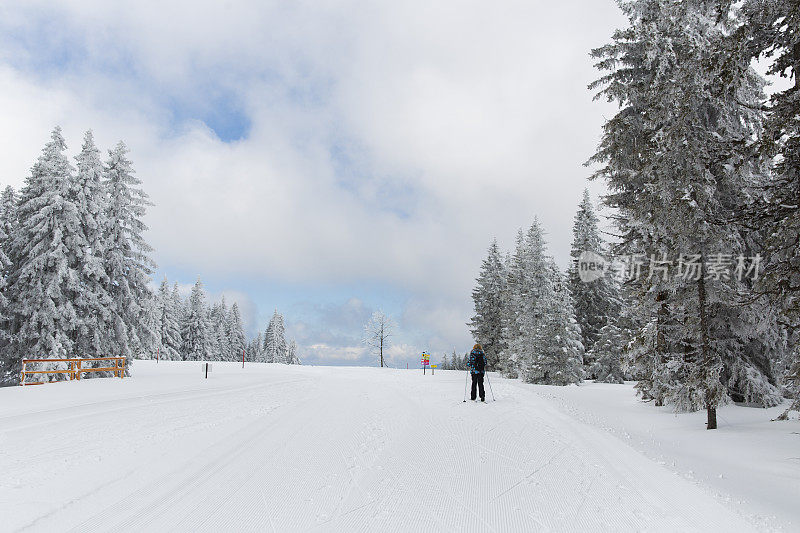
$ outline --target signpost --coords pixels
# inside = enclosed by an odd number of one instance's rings
[[[423,352],[422,354],[422,358],[421,363],[423,367],[423,374],[425,374],[427,366],[431,365],[430,364],[430,356],[427,352]]]
[[[435,369],[436,367],[437,369],[437,365],[431,365],[432,371],[432,375],[434,375]]]

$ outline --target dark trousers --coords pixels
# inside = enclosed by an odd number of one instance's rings
[[[484,383],[484,373],[478,374],[471,374],[472,378],[471,393],[471,399],[474,400],[476,399],[476,386],[477,386],[480,397],[482,400],[485,398]]]

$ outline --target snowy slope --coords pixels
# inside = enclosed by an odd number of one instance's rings
[[[616,435],[570,413],[564,398],[539,394],[540,388],[493,377],[496,404],[462,403],[464,373],[440,372],[433,376],[407,370],[251,365],[244,371],[235,364],[215,363],[209,380],[203,380],[199,364],[138,361],[132,379],[95,380],[0,390],[0,529],[46,531],[218,531],[222,530],[413,531],[550,531],[554,530],[745,531],[765,527],[763,521],[748,519],[722,498],[640,453]]]

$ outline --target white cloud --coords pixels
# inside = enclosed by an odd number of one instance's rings
[[[9,149],[0,163],[3,180],[18,186],[56,122],[63,126],[70,146],[77,149],[83,129],[92,127],[100,144],[110,148],[120,137],[128,142],[137,171],[155,204],[147,218],[158,263],[205,276],[263,278],[278,282],[335,286],[362,282],[391,285],[409,294],[403,315],[404,341],[443,348],[468,342],[469,294],[485,250],[494,235],[508,248],[517,229],[539,214],[560,264],[566,264],[573,215],[588,172],[581,165],[595,147],[605,105],[593,103],[585,85],[594,77],[587,51],[604,42],[621,19],[613,2],[387,2],[366,4],[349,1],[208,3],[139,1],[128,3],[72,0],[55,7],[46,2],[10,2],[0,8],[4,24],[30,30],[49,16],[60,20],[42,48],[72,47],[75,58],[44,73],[29,66],[39,51],[0,37],[0,142]],[[240,104],[252,124],[247,139],[225,144],[202,121],[184,121],[173,131],[175,105],[201,110],[220,91]],[[331,357],[357,358],[355,349],[336,348]]]

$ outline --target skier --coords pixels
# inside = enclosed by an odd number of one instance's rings
[[[475,344],[470,354],[468,362],[472,379],[471,394],[471,400],[476,400],[476,386],[477,386],[481,402],[485,402],[484,377],[486,362],[486,358],[483,350],[481,344]]]

